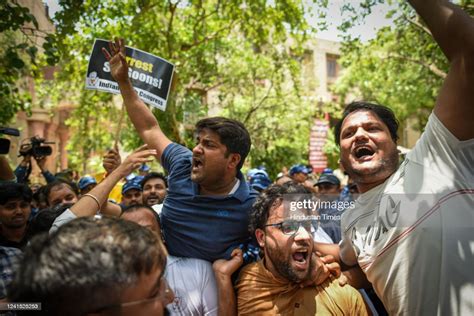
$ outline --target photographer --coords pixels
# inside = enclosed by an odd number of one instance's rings
[[[24,183],[28,182],[28,179],[31,172],[32,167],[31,162],[31,158],[33,157],[41,171],[41,172],[47,183],[50,183],[56,180],[55,176],[45,168],[47,156],[51,155],[53,149],[49,146],[44,146],[41,144],[48,144],[51,142],[47,142],[42,138],[34,136],[25,143],[21,145],[20,152],[20,156],[24,156],[23,160],[17,168],[16,167],[15,173],[18,183]]]

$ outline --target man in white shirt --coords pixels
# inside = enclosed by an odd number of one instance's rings
[[[344,214],[342,220],[343,239],[339,246],[318,245],[318,251],[335,255],[345,267],[360,268],[371,283],[390,314],[397,315],[466,315],[474,313],[474,274],[472,270],[474,263],[474,130],[471,125],[474,120],[474,20],[457,6],[442,0],[410,0],[411,4],[424,20],[449,61],[450,70],[441,89],[433,112],[422,136],[403,163],[399,167],[396,145],[398,124],[392,112],[385,107],[363,102],[352,103],[346,109],[340,123],[336,128],[336,140],[341,146],[341,161],[346,171],[354,180],[361,194],[352,210]]]

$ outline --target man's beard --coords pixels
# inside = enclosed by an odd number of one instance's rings
[[[277,271],[279,275],[288,280],[295,283],[300,283],[310,278],[313,267],[313,263],[310,258],[310,255],[308,255],[310,261],[306,273],[303,275],[300,273],[295,272],[291,265],[291,259],[292,261],[291,252],[287,257],[280,249],[274,249],[271,247],[266,247],[267,251],[267,255],[264,260],[270,260]]]
[[[396,170],[398,166],[399,158],[396,146],[393,151],[385,158],[380,159],[379,165],[372,170],[367,171],[365,170],[360,170],[357,168],[352,168],[352,166],[347,163],[343,161],[342,162],[344,168],[347,173],[356,183],[365,183],[373,181],[373,177],[380,178],[387,178],[391,176]]]

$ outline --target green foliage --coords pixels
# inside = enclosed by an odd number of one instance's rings
[[[0,125],[8,124],[20,109],[29,112],[31,109],[31,98],[28,88],[28,81],[27,77],[32,78],[38,76],[39,70],[38,49],[34,37],[44,37],[46,41],[44,45],[45,52],[49,54],[55,51],[52,40],[47,34],[43,34],[38,28],[38,23],[35,17],[30,13],[28,8],[23,7],[16,1],[0,0],[0,15],[2,18],[0,21],[0,39],[2,44],[0,46],[0,102],[1,106],[0,117]],[[48,56],[47,60],[51,65],[58,60]]]
[[[176,65],[173,90],[170,95],[166,112],[154,111],[162,129],[172,140],[191,146],[193,141],[192,127],[196,120],[207,115],[208,110],[242,120],[250,131],[253,141],[253,148],[249,160],[252,165],[265,164],[274,175],[283,164],[291,164],[307,157],[307,139],[311,114],[300,96],[299,65],[297,61],[308,27],[303,16],[304,12],[302,2],[293,0],[259,1],[146,1],[96,1],[90,0],[80,1],[64,0],[60,2],[64,9],[56,16],[57,32],[54,38],[54,45],[58,50],[61,71],[56,80],[59,88],[54,98],[67,98],[79,106],[69,121],[72,128],[72,135],[79,134],[69,145],[71,152],[79,152],[76,163],[87,160],[89,153],[110,147],[111,139],[98,133],[106,126],[115,127],[117,120],[110,111],[117,111],[110,100],[94,98],[105,93],[85,91],[83,80],[94,38],[110,39],[116,36],[125,38],[129,45],[168,59]],[[137,147],[140,142],[130,123],[125,119],[120,142],[129,150]]]
[[[360,99],[371,101],[386,105],[393,109],[399,120],[403,122],[407,117],[417,117],[419,122],[415,128],[421,129],[426,121],[427,114],[434,106],[436,96],[449,67],[447,60],[422,22],[411,7],[405,2],[399,2],[396,7],[387,14],[389,18],[395,17],[394,26],[380,29],[377,34],[376,38],[366,43],[362,43],[359,39],[347,36],[343,43],[341,63],[344,69],[343,75],[335,85],[333,91],[340,96],[341,101]],[[370,10],[371,6],[381,1],[366,1],[368,6],[356,11],[353,4],[347,4],[345,9],[349,11],[354,10],[358,15],[352,15],[352,19],[344,27],[346,31],[356,23],[361,23]],[[465,9],[472,14],[472,5],[469,10],[466,4]]]

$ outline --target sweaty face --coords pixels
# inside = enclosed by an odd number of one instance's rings
[[[167,192],[166,189],[166,185],[164,181],[160,178],[152,178],[145,183],[143,187],[143,202],[147,205],[151,206],[157,204],[163,203],[165,197]]]
[[[396,169],[398,165],[398,154],[396,144],[392,139],[388,128],[378,116],[370,111],[357,111],[350,114],[345,118],[341,127],[340,144],[341,151],[340,155],[342,164],[347,173],[351,176],[358,185],[365,185],[366,191],[386,180]]]
[[[53,187],[49,194],[48,199],[49,206],[55,206],[60,204],[64,204],[68,203],[73,204],[77,202],[78,198],[76,194],[68,185],[64,184],[61,185]]]
[[[9,199],[6,204],[2,205],[0,203],[0,222],[2,226],[9,228],[21,228],[25,226],[30,215],[31,211],[31,207],[29,202],[19,199]]]
[[[230,160],[230,155],[227,154],[227,147],[220,142],[220,137],[214,132],[204,128],[197,136],[197,144],[193,150],[191,180],[201,185],[214,185],[214,183],[221,181],[223,176],[227,171],[227,167]]]
[[[128,206],[133,205],[142,204],[142,191],[141,191],[137,189],[130,189],[123,193],[122,196],[122,203],[124,206]]]
[[[121,216],[121,218],[134,222],[155,232],[159,235],[161,235],[161,231],[159,226],[157,220],[151,212],[150,210],[141,208],[131,212],[124,212]]]
[[[123,293],[121,299],[120,315],[126,316],[147,315],[156,315],[158,316],[165,315],[164,309],[167,304],[171,303],[174,299],[174,293],[169,287],[163,275],[163,271],[164,267],[156,267],[148,274],[142,273],[139,277],[134,286],[126,288]]]
[[[303,183],[307,180],[308,176],[308,175],[302,172],[294,173],[292,177],[295,182],[299,183]]]
[[[281,277],[292,282],[298,283],[308,279],[313,268],[311,261],[311,254],[313,250],[314,243],[311,233],[302,227],[293,235],[287,235],[282,232],[279,227],[267,226],[263,232],[257,233],[257,239],[261,247],[263,247],[265,255],[265,264],[268,270],[276,277]],[[267,225],[281,222],[288,216],[284,216],[284,207],[283,204],[270,211],[270,215],[267,221]]]
[[[333,184],[329,183],[322,183],[317,186],[318,188],[318,193],[322,195],[337,195],[340,193],[340,189],[338,185]]]

